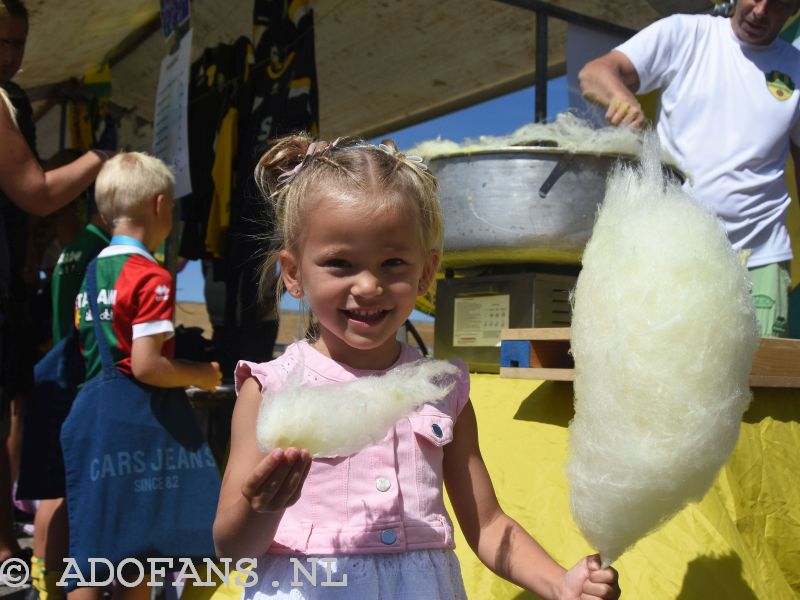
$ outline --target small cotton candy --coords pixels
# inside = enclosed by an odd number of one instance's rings
[[[583,255],[583,267],[574,290],[571,346],[575,361],[575,416],[570,425],[567,466],[572,514],[587,540],[601,553],[604,564],[609,564],[635,543],[690,502],[702,499],[736,445],[741,418],[751,398],[748,380],[758,339],[748,273],[715,217],[673,183],[665,183],[658,158],[658,141],[652,132],[646,139],[641,169],[620,167],[611,177],[592,235]]]
[[[363,377],[353,381],[314,386],[297,384],[291,378],[274,394],[265,393],[261,403],[256,428],[257,441],[265,453],[274,448],[294,447],[307,449],[313,457],[348,456],[383,439],[391,427],[401,418],[425,403],[435,404],[446,396],[455,384],[454,376],[459,372],[458,367],[446,361],[423,360],[399,366],[382,375]]]

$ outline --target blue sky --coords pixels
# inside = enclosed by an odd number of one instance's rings
[[[393,138],[400,149],[407,149],[423,141],[433,139],[439,136],[460,143],[466,138],[471,138],[483,135],[504,135],[509,134],[519,127],[534,120],[534,87],[530,87],[432,120],[385,135],[380,136],[380,139]],[[199,261],[194,261],[189,263],[177,278],[177,301],[182,302],[204,302],[203,293],[203,282]],[[566,77],[561,77],[548,82],[548,121],[553,120],[557,114],[566,110],[568,106],[568,98]],[[280,307],[284,310],[297,310],[297,301],[285,295]],[[421,318],[425,316],[418,312],[411,318]]]

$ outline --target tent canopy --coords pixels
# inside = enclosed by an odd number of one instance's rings
[[[562,0],[556,3],[533,0],[312,0],[320,100],[320,130],[326,138],[350,133],[370,137],[402,128],[534,84],[535,72],[536,7],[555,7],[636,31],[671,11],[697,12],[710,9],[710,0],[619,0],[607,3],[590,0]],[[65,90],[64,81],[81,76],[103,60],[111,62],[113,103],[126,111],[128,126],[121,131],[125,144],[148,146],[160,63],[168,50],[160,29],[158,0],[27,0],[31,14],[30,35],[23,69],[16,80],[31,93],[37,116],[56,126],[61,111],[54,110]],[[252,33],[253,0],[195,0],[191,3],[194,58],[205,48]],[[566,58],[566,22],[550,17],[547,41],[547,73],[549,77],[564,74]]]

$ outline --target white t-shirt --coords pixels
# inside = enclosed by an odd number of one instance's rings
[[[674,15],[654,23],[617,48],[630,59],[639,76],[641,93],[662,89],[657,128],[663,144],[690,177],[684,187],[702,203],[714,210],[723,223],[734,248],[752,250],[747,266],[753,267],[792,259],[791,245],[785,222],[790,199],[783,179],[790,141],[800,147],[800,92],[794,88],[800,84],[800,51],[780,38],[768,46],[755,46],[744,43],[735,36],[730,19],[705,15]]]

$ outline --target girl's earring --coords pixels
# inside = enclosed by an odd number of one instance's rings
[[[295,288],[290,291],[291,295],[295,297],[299,297],[301,295],[302,291],[300,288]]]

